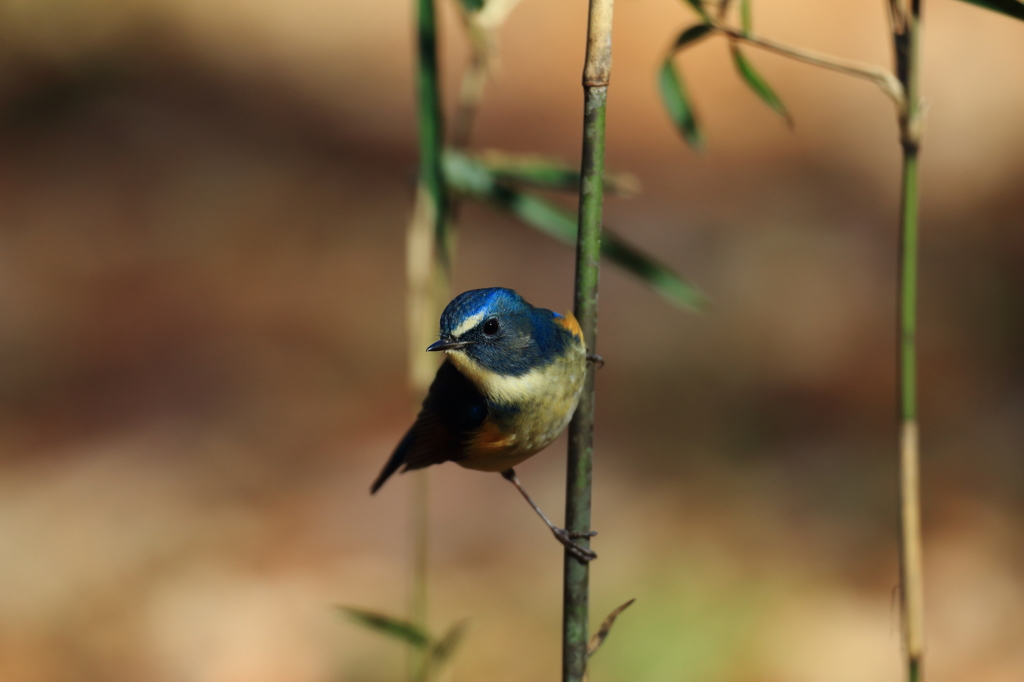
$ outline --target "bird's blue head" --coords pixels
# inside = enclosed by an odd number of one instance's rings
[[[444,310],[440,322],[440,340],[428,347],[427,351],[443,351],[460,353],[489,371],[508,376],[519,376],[535,368],[551,363],[564,354],[567,344],[573,340],[573,333],[563,317],[549,310],[532,306],[513,290],[504,288],[488,288],[467,291],[454,298]]]

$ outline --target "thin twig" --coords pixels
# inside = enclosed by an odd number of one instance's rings
[[[904,88],[898,79],[886,69],[869,64],[825,54],[788,45],[750,33],[745,32],[716,22],[713,27],[733,40],[758,47],[783,56],[841,73],[868,80],[879,86],[885,94],[891,98],[899,110],[903,110],[905,103]]]

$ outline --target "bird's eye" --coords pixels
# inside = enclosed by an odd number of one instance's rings
[[[487,321],[486,321],[482,328],[483,333],[487,336],[493,336],[498,333],[499,329],[499,324],[497,319],[493,318]]]

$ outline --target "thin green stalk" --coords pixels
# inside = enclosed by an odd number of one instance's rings
[[[420,150],[420,170],[419,181],[426,190],[434,205],[433,221],[436,255],[447,270],[448,264],[446,225],[447,213],[447,194],[444,182],[441,159],[443,148],[443,121],[441,109],[437,46],[437,30],[434,0],[417,0],[417,83]]]
[[[923,627],[923,566],[921,528],[919,455],[916,393],[916,286],[918,227],[917,222],[917,156],[915,152],[904,156],[903,171],[903,204],[901,232],[899,325],[900,329],[900,482],[901,512],[901,599],[904,643],[909,682],[920,682],[924,646]]]
[[[583,76],[584,96],[584,132],[582,153],[574,312],[582,328],[588,352],[595,353],[598,304],[598,289],[602,216],[605,134],[605,109],[611,66],[612,0],[590,0],[586,60]],[[590,531],[594,408],[594,369],[592,365],[588,370],[581,400],[570,425],[567,470],[566,527],[570,532],[584,534]],[[563,632],[563,682],[582,682],[586,671],[589,605],[589,566],[566,551],[564,561]],[[587,546],[590,542],[584,538],[578,541]]]
[[[919,451],[916,386],[916,318],[918,247],[918,163],[921,129],[919,50],[921,0],[893,0],[890,13],[893,27],[897,75],[906,93],[906,101],[900,117],[901,144],[903,155],[901,209],[898,325],[899,345],[900,473],[901,524],[901,618],[908,682],[919,682],[923,675],[924,634],[923,629],[923,569],[921,525]]]
[[[436,368],[433,359],[423,352],[436,330],[436,322],[446,295],[449,263],[448,248],[448,203],[442,168],[443,130],[437,48],[437,26],[434,0],[415,0],[417,21],[417,98],[419,133],[420,168],[415,206],[408,232],[407,254],[410,372],[410,384],[418,396],[425,394]],[[422,631],[427,632],[429,522],[429,483],[424,471],[415,475],[414,487],[410,507],[413,557],[410,591],[410,621]],[[425,680],[429,673],[429,654],[426,649],[413,647],[410,654],[408,676],[410,680]]]

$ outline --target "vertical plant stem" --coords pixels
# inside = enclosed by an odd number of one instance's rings
[[[422,632],[430,632],[427,628],[428,600],[429,520],[429,475],[427,471],[420,471],[415,477],[413,483],[414,489],[412,501],[412,520],[413,549],[412,582],[410,598],[410,621],[419,627]],[[425,648],[413,648],[410,658],[409,680],[427,682],[430,673],[429,656]]]
[[[446,296],[449,265],[447,219],[448,206],[447,193],[442,173],[443,123],[440,100],[440,82],[438,65],[436,16],[434,0],[415,0],[417,27],[417,101],[419,132],[420,169],[414,210],[407,234],[407,257],[410,384],[419,400],[426,393],[436,368],[436,359],[423,351],[436,334],[437,319]],[[413,557],[410,591],[410,622],[427,632],[429,525],[429,480],[425,472],[415,472],[410,507]],[[412,647],[410,651],[408,680],[426,680],[429,674],[429,657],[424,649]]]
[[[447,291],[446,279],[436,256],[433,223],[434,204],[424,186],[420,184],[411,221],[407,232],[408,332],[409,341],[408,350],[409,382],[418,407],[430,384],[437,369],[436,358],[423,350],[436,338],[437,323]],[[410,472],[413,486],[409,505],[412,556],[409,597],[409,621],[427,632],[429,531],[429,476],[427,470]],[[422,680],[427,673],[427,656],[422,648],[409,647],[408,680]]]
[[[588,351],[594,353],[596,349],[596,338],[603,190],[606,98],[611,68],[612,0],[590,0],[586,60],[583,76],[584,98],[584,132],[582,153],[574,312],[581,325]],[[570,532],[585,533],[590,530],[594,408],[594,368],[590,365],[579,405],[570,425],[567,470],[566,527]],[[566,551],[564,561],[563,634],[563,682],[582,682],[586,671],[586,652],[588,640],[589,566]],[[581,544],[589,544],[588,539],[580,539]]]
[[[447,196],[442,169],[442,156],[444,129],[440,99],[440,82],[438,65],[436,16],[434,0],[417,0],[417,76],[420,167],[419,181],[426,190],[434,204],[433,221],[436,257],[440,259],[443,268],[448,269],[447,218]]]
[[[918,682],[922,679],[924,643],[923,622],[923,568],[921,526],[920,485],[916,384],[916,317],[918,244],[918,160],[921,130],[921,109],[919,87],[919,45],[921,0],[899,0],[893,4],[895,49],[897,73],[906,93],[905,104],[900,116],[901,145],[903,154],[900,243],[898,333],[900,429],[901,597],[901,616],[908,682]]]
[[[451,144],[453,148],[460,150],[467,148],[477,116],[478,110],[489,75],[488,57],[486,51],[486,45],[473,45],[470,60],[463,77],[460,89],[459,102],[453,119]]]
[[[901,537],[901,596],[904,646],[906,651],[909,682],[920,682],[924,646],[923,627],[923,566],[922,551],[918,430],[916,404],[916,281],[917,259],[917,154],[905,154],[903,175],[904,197],[903,221],[901,233],[900,302],[900,395],[901,408],[900,453]]]
[[[491,38],[477,22],[475,17],[465,12],[463,14],[465,28],[470,40],[471,55],[462,77],[458,101],[454,114],[451,129],[451,148],[462,152],[468,148],[486,85],[490,76]],[[448,207],[450,221],[454,225],[458,220],[461,208],[461,202],[457,196],[451,198]]]

